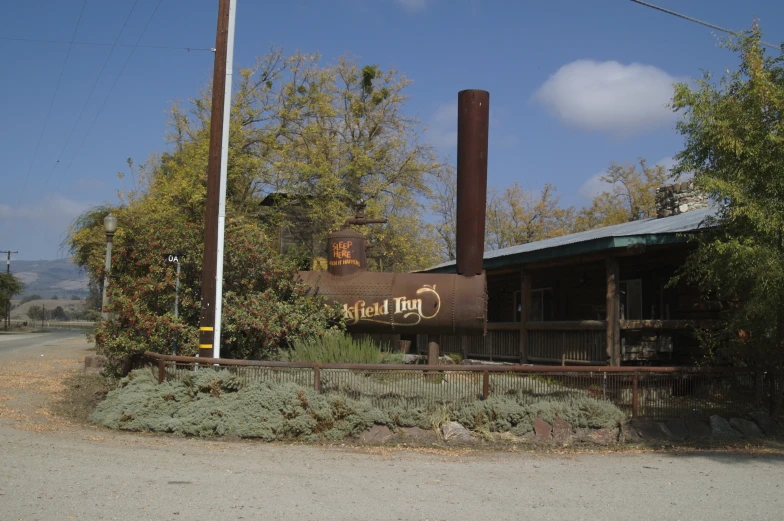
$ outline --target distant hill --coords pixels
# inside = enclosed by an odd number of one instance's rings
[[[69,315],[83,311],[85,303],[83,300],[59,300],[44,299],[42,300],[34,300],[21,305],[16,306],[11,312],[11,319],[28,319],[27,313],[32,306],[44,307],[49,312],[60,306]]]
[[[23,295],[14,297],[18,299],[26,295],[38,294],[46,300],[56,295],[61,299],[67,299],[74,294],[82,298],[88,295],[88,276],[68,258],[64,259],[36,261],[11,260],[11,273],[25,283]]]

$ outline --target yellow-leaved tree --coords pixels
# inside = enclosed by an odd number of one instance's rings
[[[575,231],[580,231],[654,217],[656,216],[655,205],[655,190],[664,184],[671,176],[667,169],[661,165],[649,166],[644,158],[638,158],[638,165],[622,165],[611,163],[606,173],[600,179],[609,186],[594,198],[592,204],[581,209],[576,216],[574,226]]]

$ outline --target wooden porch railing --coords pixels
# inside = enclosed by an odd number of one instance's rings
[[[554,321],[552,322],[527,322],[528,346],[528,361],[539,363],[554,363],[602,365],[607,364],[606,348],[605,321]],[[486,336],[440,335],[440,352],[446,354],[455,353],[460,354],[465,358],[478,358],[494,360],[517,361],[521,360],[520,345],[520,323],[488,323]],[[421,351],[426,344],[426,335],[418,335],[417,343]]]

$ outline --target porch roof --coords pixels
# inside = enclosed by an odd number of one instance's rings
[[[716,208],[704,208],[664,218],[654,218],[615,225],[500,249],[485,252],[483,265],[485,270],[514,265],[598,252],[618,248],[682,243],[688,239],[682,234],[696,231],[705,226],[704,219],[716,215]],[[455,261],[450,261],[422,270],[424,272],[454,272]]]

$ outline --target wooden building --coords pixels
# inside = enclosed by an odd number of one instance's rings
[[[715,213],[703,199],[697,204],[680,204],[676,197],[673,209],[658,211],[662,217],[626,223],[488,252],[484,256],[484,267],[488,276],[488,328],[485,336],[440,336],[441,353],[460,353],[463,357],[527,363],[610,365],[690,363],[698,354],[699,347],[693,333],[694,327],[718,318],[722,303],[707,301],[696,288],[680,283],[673,286],[670,281],[693,246],[688,236],[704,229],[704,219]],[[424,272],[449,272],[454,270],[454,262],[447,262]],[[419,335],[416,344],[421,353],[426,349],[424,336]]]

